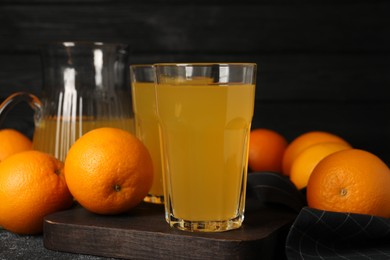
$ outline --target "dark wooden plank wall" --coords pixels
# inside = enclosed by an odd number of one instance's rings
[[[255,114],[252,127],[265,127],[277,130],[290,140],[299,134],[311,130],[323,130],[333,132],[347,139],[355,147],[371,151],[390,164],[390,95],[387,90],[390,84],[390,3],[386,1],[359,0],[355,1],[340,0],[252,1],[211,0],[207,1],[186,0],[130,0],[126,1],[92,0],[77,1],[73,0],[20,1],[2,0],[0,4],[0,98],[3,99],[12,92],[23,90],[39,95],[41,84],[41,68],[39,53],[40,44],[52,41],[70,41],[75,40],[121,42],[130,43],[132,51],[131,63],[207,61],[241,61],[256,62],[259,66]],[[20,105],[10,115],[5,126],[15,127],[31,135],[33,129],[32,114],[26,106]]]

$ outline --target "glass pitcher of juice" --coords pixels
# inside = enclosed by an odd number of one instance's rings
[[[135,133],[134,118],[132,104],[131,89],[128,78],[128,53],[127,46],[123,44],[118,44],[95,42],[60,42],[47,45],[42,49],[43,79],[42,94],[39,98],[29,93],[19,92],[8,97],[0,106],[0,123],[5,117],[7,112],[20,101],[26,101],[35,111],[34,119],[35,127],[33,139],[33,148],[53,155],[59,159],[64,160],[71,145],[85,133],[93,129],[106,126],[119,128]]]

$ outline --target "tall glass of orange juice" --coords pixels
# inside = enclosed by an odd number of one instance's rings
[[[256,72],[256,64],[248,63],[214,64],[171,64],[155,64],[156,78],[156,90],[157,112],[159,123],[160,138],[162,145],[163,176],[165,188],[165,217],[170,226],[189,231],[219,232],[239,228],[244,218],[244,214],[247,172],[248,143],[249,135],[254,109],[254,103]]]
[[[145,197],[144,201],[159,204],[164,203],[163,188],[160,146],[158,124],[156,110],[155,85],[155,77],[153,65],[130,65],[130,73],[132,85],[133,108],[135,116],[136,132],[137,137],[143,142],[148,149],[151,155],[153,163],[154,175],[153,183],[148,195]]]

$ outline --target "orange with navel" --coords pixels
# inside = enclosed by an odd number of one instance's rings
[[[311,174],[307,187],[307,198],[309,207],[316,208],[322,210],[337,212],[343,212],[365,214],[389,218],[390,216],[390,171],[387,165],[377,156],[367,151],[356,149],[348,149],[333,153],[320,161]]]
[[[269,129],[261,128],[251,130],[250,135],[248,161],[249,168],[253,171],[269,171],[281,173],[282,169],[282,161],[283,155],[288,143],[284,136],[273,130]]]
[[[291,167],[293,162],[298,155],[306,148],[314,144],[318,143],[329,142],[349,144],[344,139],[334,134],[328,132],[322,131],[311,131],[302,134],[295,138],[287,147],[283,157],[282,163],[283,175],[290,176]]]
[[[92,212],[100,214],[116,214],[126,212],[141,202],[147,194],[152,184],[153,178],[153,170],[152,161],[149,152],[142,142],[129,132],[119,129],[106,127],[96,129],[89,132],[80,137],[71,147],[65,160],[65,177],[70,191],[74,197],[83,207]]]
[[[303,150],[296,158],[293,162],[291,168],[290,175],[290,179],[295,185],[298,189],[302,189],[306,187],[310,176],[312,172],[315,167],[322,159],[331,154],[338,151],[352,148],[350,145],[342,143],[328,143],[320,143],[312,145]]]
[[[37,234],[42,232],[43,228],[43,220],[45,216],[51,213],[69,208],[73,204],[73,199],[67,187],[63,173],[63,163],[52,156],[38,151],[24,151],[8,157],[0,163],[0,226],[15,233],[22,234]]]
[[[20,152],[28,150],[32,150],[32,143],[30,139],[19,131],[12,129],[4,129],[0,130],[0,162],[2,161],[9,156]]]

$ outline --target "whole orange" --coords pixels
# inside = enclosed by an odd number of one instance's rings
[[[250,135],[249,145],[248,164],[252,171],[269,171],[281,173],[282,169],[282,158],[288,143],[284,136],[273,130],[262,128],[251,130]]]
[[[0,130],[0,162],[9,156],[22,151],[31,150],[32,148],[32,143],[30,139],[20,132],[16,130],[12,129],[4,129]]]
[[[0,225],[6,229],[15,233],[22,234],[37,234],[42,232],[43,226],[43,218],[48,214],[69,208],[73,204],[73,199],[67,187],[63,174],[63,163],[52,156],[38,151],[24,151],[11,156],[0,163]]]
[[[372,215],[390,218],[390,171],[388,167],[382,160],[372,153],[363,150],[355,149],[349,149],[336,152],[326,157],[318,163],[311,175],[307,187],[307,198],[309,207],[330,211],[355,213]]]
[[[352,148],[350,145],[342,143],[332,143],[328,142],[326,143],[320,143],[312,145],[303,150],[296,158],[293,162],[291,167],[290,176],[290,180],[295,184],[298,189],[302,189],[306,187],[310,176],[312,172],[315,167],[322,159],[331,154],[338,151]]]
[[[328,132],[322,131],[311,131],[302,134],[295,138],[291,142],[286,149],[282,160],[282,164],[283,174],[290,177],[291,166],[293,162],[300,152],[301,152],[306,148],[314,144],[324,142],[336,142],[341,143],[348,144],[344,139],[334,134]]]
[[[116,214],[126,212],[141,202],[147,194],[152,185],[153,177],[153,167],[150,155],[143,143],[132,134],[126,131],[116,128],[106,127],[96,129],[88,132],[77,140],[71,147],[65,160],[65,177],[70,191],[74,197],[83,207],[92,212],[100,214]]]

